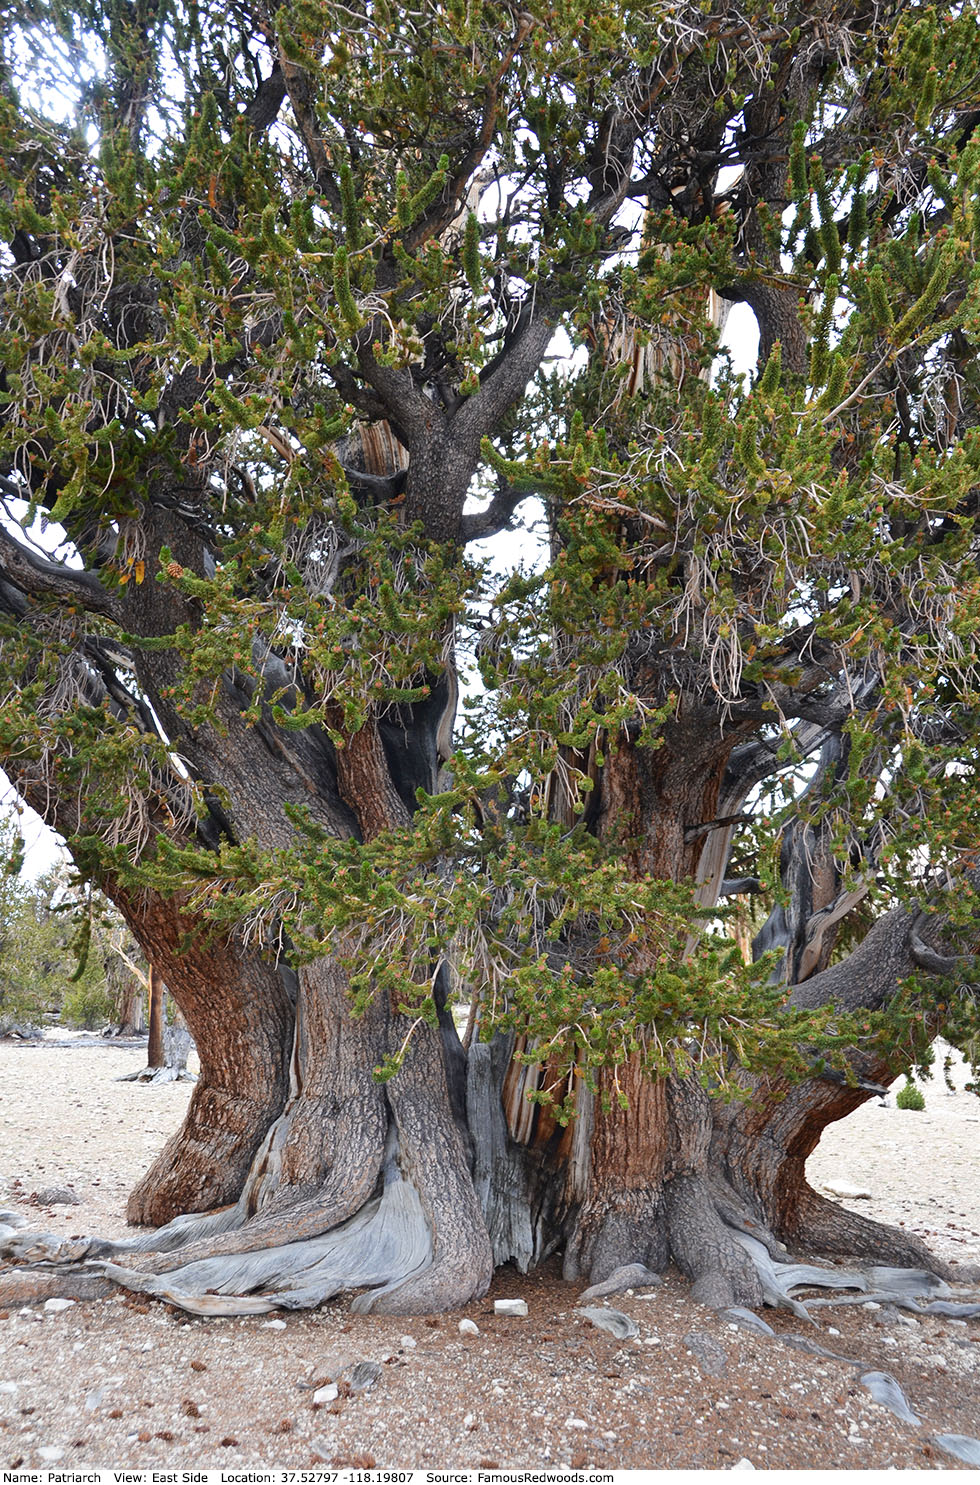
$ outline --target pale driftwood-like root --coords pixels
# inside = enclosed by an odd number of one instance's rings
[[[124,1287],[168,1301],[191,1313],[202,1315],[228,1315],[262,1313],[278,1308],[313,1308],[345,1290],[370,1288],[379,1296],[432,1266],[433,1243],[417,1192],[389,1161],[383,1195],[366,1203],[354,1217],[321,1237],[248,1252],[203,1259],[159,1273],[143,1272],[113,1264],[104,1265],[106,1275]],[[357,1305],[362,1309],[374,1308],[370,1302]]]

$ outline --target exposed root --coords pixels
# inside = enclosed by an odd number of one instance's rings
[[[384,1297],[430,1267],[434,1257],[432,1240],[416,1190],[401,1175],[394,1161],[388,1163],[382,1196],[366,1203],[354,1217],[321,1237],[251,1252],[207,1258],[158,1274],[135,1271],[110,1262],[104,1266],[105,1274],[123,1287],[164,1299],[191,1313],[210,1316],[263,1313],[276,1308],[313,1308],[345,1290],[370,1287],[373,1293],[357,1297],[353,1306],[360,1311],[372,1311]]]
[[[671,1253],[680,1268],[692,1282],[694,1298],[718,1310],[738,1304],[753,1308],[763,1303],[764,1289],[755,1265],[737,1239],[738,1235],[723,1223],[716,1210],[705,1181],[693,1173],[676,1175],[664,1188]]]
[[[151,1167],[131,1193],[127,1206],[127,1219],[135,1225],[160,1227],[168,1223],[178,1214],[207,1212],[236,1203],[262,1139],[277,1110],[257,1103],[254,1099],[211,1084],[201,1078],[194,1088],[183,1125],[170,1137]]]
[[[15,1269],[0,1273],[0,1305],[29,1304],[40,1303],[50,1298],[67,1298],[79,1300],[91,1300],[107,1297],[113,1287],[107,1278],[94,1271],[69,1269],[38,1270],[30,1269]]]
[[[954,1270],[946,1262],[935,1255],[922,1240],[912,1234],[854,1213],[805,1186],[800,1194],[793,1213],[792,1232],[787,1235],[794,1244],[822,1254],[862,1257],[904,1268],[925,1269],[947,1281],[955,1278]]]
[[[593,1285],[601,1283],[626,1264],[638,1263],[658,1274],[668,1266],[669,1256],[663,1199],[660,1191],[628,1189],[604,1195],[601,1203],[586,1202],[577,1216],[573,1232],[567,1244],[562,1275],[571,1281],[586,1276]]]
[[[142,1068],[135,1072],[119,1076],[115,1081],[133,1081],[145,1084],[164,1084],[174,1081],[197,1082],[197,1076],[185,1067],[158,1066]]]

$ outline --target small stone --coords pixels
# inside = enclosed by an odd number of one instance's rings
[[[589,1426],[588,1422],[582,1418],[570,1417],[565,1420],[564,1426],[569,1429],[578,1430],[587,1430]]]
[[[856,1200],[871,1199],[872,1193],[866,1188],[857,1186],[836,1179],[832,1181],[824,1181],[822,1185],[824,1190],[843,1199]]]
[[[80,1204],[80,1198],[74,1191],[67,1187],[50,1186],[33,1193],[31,1200],[38,1205],[47,1206],[58,1204]]]
[[[881,1311],[882,1307],[880,1303],[873,1301],[866,1301],[861,1306],[865,1311],[874,1312]]]
[[[267,1328],[277,1330],[282,1330],[286,1329],[286,1322],[281,1319],[272,1319],[262,1323],[262,1328]]]
[[[50,1298],[44,1302],[43,1308],[46,1313],[57,1313],[62,1312],[70,1308],[75,1304],[74,1300],[66,1298]]]
[[[736,1462],[731,1468],[733,1470],[755,1470],[754,1464],[748,1459],[744,1457]]]
[[[400,1339],[400,1346],[406,1350],[413,1350],[417,1348],[417,1342],[415,1338],[410,1335],[403,1335]]]
[[[683,1337],[683,1343],[693,1354],[703,1374],[717,1377],[724,1375],[727,1368],[727,1355],[723,1347],[712,1337],[704,1333],[691,1332]]]
[[[464,1417],[463,1422],[463,1426],[466,1431],[472,1431],[476,1429],[477,1423],[475,1416],[471,1413],[467,1413]]]
[[[375,1386],[381,1374],[381,1366],[375,1361],[361,1361],[352,1370],[349,1377],[349,1383],[352,1393],[357,1393],[369,1390]]]
[[[12,1395],[17,1392],[19,1384],[12,1381],[0,1383],[0,1394],[5,1395]]]
[[[53,1446],[44,1446],[37,1450],[38,1457],[46,1464],[54,1464],[62,1458],[65,1452],[64,1448]]]
[[[516,1317],[523,1317],[528,1315],[528,1305],[523,1299],[500,1299],[494,1301],[494,1312],[498,1315]]]
[[[480,1335],[479,1327],[473,1320],[468,1318],[459,1320],[458,1327],[460,1334],[467,1335]]]
[[[337,1385],[331,1383],[316,1390],[313,1394],[313,1404],[320,1406],[327,1404],[336,1400],[339,1395],[339,1389]]]

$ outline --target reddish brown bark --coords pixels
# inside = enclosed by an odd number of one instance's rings
[[[165,986],[155,966],[151,964],[149,968],[149,1032],[147,1062],[148,1068],[159,1068],[165,1065],[164,1038],[164,1024]]]
[[[285,985],[275,966],[227,938],[207,930],[201,922],[181,911],[180,902],[147,891],[135,896],[118,888],[113,895],[138,941],[183,1014],[199,1051],[200,1073],[184,1122],[130,1196],[127,1212],[130,1221],[158,1225],[183,1212],[207,1210],[236,1200],[260,1140],[281,1108],[286,1092],[293,1015]]]

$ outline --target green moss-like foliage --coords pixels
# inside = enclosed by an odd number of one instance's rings
[[[896,1099],[896,1107],[904,1110],[923,1111],[925,1107],[925,1100],[921,1090],[909,1079],[905,1085],[898,1093]]]

